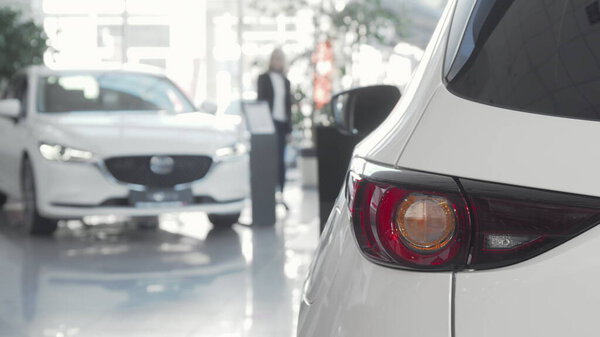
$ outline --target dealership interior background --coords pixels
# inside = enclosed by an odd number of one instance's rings
[[[24,20],[32,20],[44,29],[49,47],[42,60],[47,67],[80,68],[95,64],[136,64],[157,68],[179,86],[198,107],[207,102],[216,103],[218,115],[240,115],[240,101],[256,100],[256,78],[266,70],[272,49],[281,47],[289,60],[288,76],[297,103],[294,108],[294,130],[285,156],[288,169],[286,190],[280,198],[290,209],[281,204],[276,207],[277,223],[273,226],[248,225],[252,220],[250,199],[240,221],[230,230],[216,230],[202,213],[169,213],[160,215],[160,227],[155,230],[140,230],[130,218],[113,215],[93,216],[80,220],[63,221],[53,237],[28,236],[20,229],[22,202],[11,199],[0,215],[0,336],[54,337],[81,336],[295,336],[302,287],[320,236],[319,193],[313,134],[315,125],[327,122],[320,114],[332,93],[359,86],[389,83],[403,90],[419,62],[445,5],[446,0],[391,0],[373,1],[400,18],[402,33],[386,42],[374,42],[366,36],[354,36],[352,30],[332,35],[333,23],[323,18],[322,12],[340,13],[355,0],[329,0],[281,1],[292,8],[282,12],[278,1],[257,0],[0,0],[0,8],[20,10]],[[318,77],[326,78],[326,85],[319,84]],[[324,48],[331,48],[329,57]]]

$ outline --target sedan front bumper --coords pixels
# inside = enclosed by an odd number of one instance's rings
[[[248,155],[231,159],[231,160],[214,163],[206,176],[199,180],[188,184],[187,188],[191,189],[195,202],[189,205],[177,206],[156,203],[156,207],[135,207],[128,202],[130,191],[141,187],[118,182],[103,170],[100,165],[92,164],[51,162],[39,157],[33,162],[36,179],[38,210],[42,216],[53,218],[66,219],[98,215],[148,216],[174,212],[204,212],[214,214],[224,214],[240,212],[244,206],[245,200],[249,194],[249,176]]]

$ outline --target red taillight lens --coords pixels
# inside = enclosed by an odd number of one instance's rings
[[[598,198],[497,184],[461,179],[460,183],[464,188],[469,200],[475,224],[471,264],[473,269],[484,269],[504,266],[520,262],[543,253],[565,242],[598,224],[600,220],[600,202]]]
[[[371,168],[368,177],[351,174],[348,183],[348,192],[353,218],[353,227],[359,246],[366,257],[380,264],[408,269],[442,271],[468,269],[489,269],[521,262],[549,250],[600,223],[600,199],[596,198],[460,179],[406,170],[375,169]]]
[[[470,227],[468,209],[458,187],[451,177],[436,177],[438,190],[422,184],[428,176],[420,173],[404,171],[394,177],[387,177],[379,181],[363,180],[358,184],[353,204],[354,230],[361,248],[365,255],[376,262],[391,265],[397,265],[407,268],[435,270],[450,270],[462,267],[466,260]],[[387,182],[390,178],[395,180],[396,184]]]

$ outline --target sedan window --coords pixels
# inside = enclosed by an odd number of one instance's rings
[[[42,113],[52,113],[98,111],[164,111],[172,113],[190,112],[194,110],[192,105],[184,94],[173,84],[165,78],[151,75],[119,72],[94,73],[88,73],[61,75],[52,75],[41,78],[39,86],[38,101],[38,111]]]

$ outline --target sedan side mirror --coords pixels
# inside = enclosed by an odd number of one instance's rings
[[[344,134],[359,135],[365,135],[371,132],[383,122],[395,107],[401,96],[400,90],[397,87],[389,85],[376,85],[378,86],[361,87],[336,94],[331,100],[333,114],[336,127]]]
[[[17,99],[5,99],[0,101],[0,117],[8,118],[14,120],[18,119],[21,115],[21,102]]]
[[[200,109],[204,112],[210,114],[216,114],[218,110],[218,108],[217,104],[209,101],[206,101],[201,104]]]

